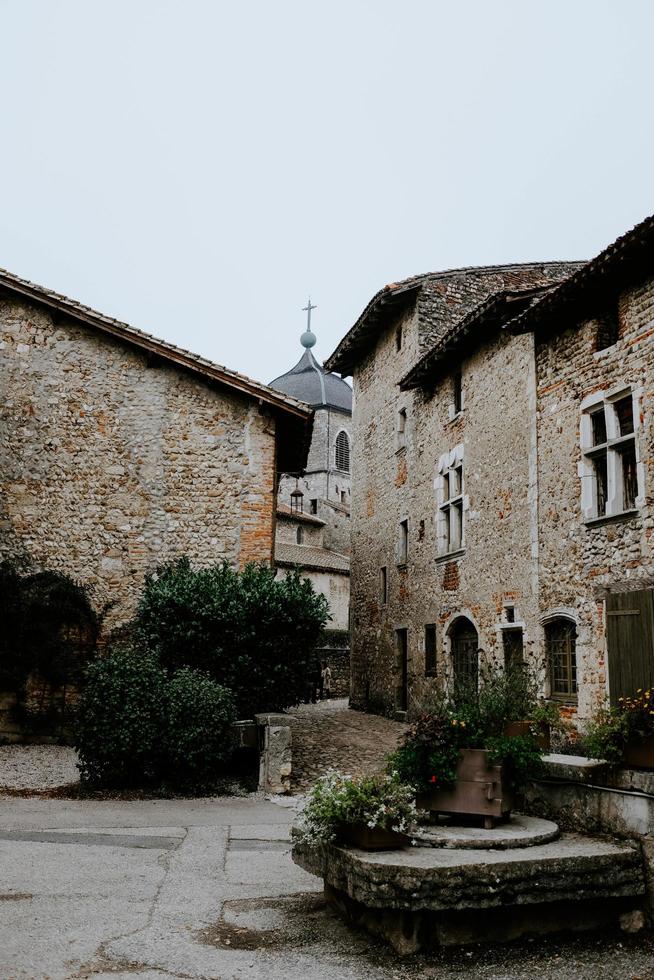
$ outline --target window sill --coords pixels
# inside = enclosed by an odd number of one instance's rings
[[[609,524],[620,523],[625,522],[639,516],[639,510],[635,508],[617,514],[609,515],[605,515],[598,517],[585,520],[584,523],[587,528],[593,528]]]
[[[398,446],[395,451],[395,455],[397,456],[402,454],[406,452],[406,444],[404,445]]]
[[[406,570],[408,566],[408,561],[404,560],[405,561],[396,562],[396,568],[399,570]]]
[[[439,563],[447,562],[461,557],[465,554],[465,548],[461,548],[441,555],[436,556],[435,561]]]
[[[452,415],[447,419],[448,423],[452,423],[457,421],[461,419],[464,415],[464,411],[462,408],[461,410]]]

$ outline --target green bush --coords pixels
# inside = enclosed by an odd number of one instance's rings
[[[159,656],[163,665],[174,671],[186,666],[206,672],[216,681],[233,692],[239,716],[248,717],[257,712],[281,710],[305,698],[315,655],[328,615],[326,598],[315,592],[310,581],[296,572],[276,581],[274,569],[264,565],[249,565],[241,573],[224,564],[195,571],[186,557],[160,568],[148,577],[133,626],[135,640]]]
[[[82,782],[93,788],[137,788],[161,786],[195,792],[211,789],[233,749],[232,721],[236,720],[232,694],[203,674],[185,668],[170,677],[154,655],[141,653],[126,647],[113,650],[90,665],[79,701],[75,725],[75,743],[80,759],[79,766]]]
[[[82,782],[92,787],[114,788],[139,787],[158,782],[161,776],[163,751],[162,738],[165,731],[165,691],[167,678],[156,657],[123,648],[115,650],[91,663],[86,670],[85,683],[77,705],[74,738],[80,760],[79,765]]]
[[[166,726],[164,736],[164,780],[176,786],[191,788],[196,791],[211,787],[221,766],[227,761],[234,748],[233,723],[237,717],[231,692],[198,672],[184,667],[167,682],[164,695]]]

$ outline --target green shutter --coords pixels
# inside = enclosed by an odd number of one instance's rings
[[[654,686],[654,589],[609,594],[606,601],[606,621],[609,681],[611,705],[616,706],[620,697],[633,696],[638,688],[647,689]]]

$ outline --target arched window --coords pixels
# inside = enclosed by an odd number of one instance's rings
[[[345,431],[340,431],[336,439],[335,446],[335,460],[336,468],[345,472],[350,472],[350,445],[348,436]]]
[[[462,695],[471,690],[476,692],[478,688],[479,658],[479,641],[477,632],[473,624],[466,617],[461,617],[454,622],[449,631],[450,646],[452,659],[454,690],[455,695]]]
[[[559,617],[551,620],[545,624],[545,643],[547,659],[550,674],[551,694],[552,698],[575,701],[577,697],[576,649],[576,627],[574,622],[570,619]]]
[[[296,541],[298,545],[303,544],[304,536],[304,530],[300,525],[296,530]]]

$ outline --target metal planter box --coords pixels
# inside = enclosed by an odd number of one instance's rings
[[[502,781],[502,765],[490,765],[488,750],[478,749],[465,749],[460,751],[456,783],[451,787],[435,790],[418,797],[417,803],[420,808],[436,813],[471,816],[483,818],[485,827],[492,827],[498,821],[505,819],[509,816],[513,804],[512,795]]]

